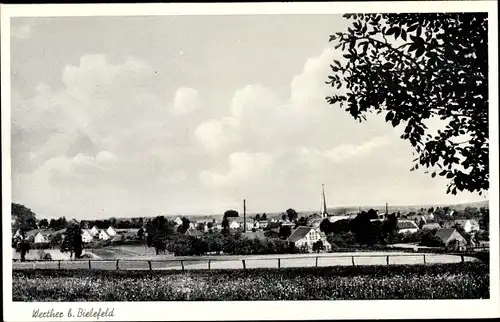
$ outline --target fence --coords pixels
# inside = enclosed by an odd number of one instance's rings
[[[292,256],[273,257],[263,256],[250,257],[234,256],[227,256],[219,258],[183,258],[161,259],[101,259],[79,260],[27,260],[23,262],[14,259],[13,269],[79,269],[132,270],[163,270],[167,269],[174,270],[203,269],[207,270],[218,269],[239,269],[262,268],[274,268],[278,269],[290,267],[309,267],[375,265],[408,264],[418,264],[460,262],[475,260],[463,253],[449,254],[436,254],[423,253],[419,254],[380,254],[360,255]]]

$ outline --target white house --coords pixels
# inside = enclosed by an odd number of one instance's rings
[[[262,220],[257,223],[259,223],[259,227],[263,229],[267,228],[269,223],[267,222],[269,221],[262,221]]]
[[[97,226],[94,225],[90,230],[89,232],[91,235],[91,236],[95,237],[99,235],[99,228],[98,230]]]
[[[107,233],[109,237],[113,237],[117,235],[117,233],[115,229],[111,226],[110,225],[106,231],[106,233]]]
[[[109,240],[110,238],[110,237],[106,232],[105,230],[100,230],[99,233],[98,238],[101,240]]]
[[[401,233],[414,233],[418,231],[419,229],[415,222],[414,222],[410,220],[399,220],[397,224],[398,232]]]
[[[232,229],[239,229],[241,227],[239,223],[235,220],[232,220],[229,225],[229,228]]]
[[[89,229],[83,229],[82,232],[82,242],[84,243],[88,243],[92,242],[94,238],[91,233],[91,230]]]
[[[48,243],[49,241],[48,237],[47,235],[40,232],[39,232],[35,235],[34,239],[34,243],[36,244],[41,243]]]
[[[465,219],[463,220],[455,220],[455,224],[457,224],[461,226],[464,230],[465,232],[469,233],[473,231],[478,231],[479,229],[479,224],[474,220]]]
[[[308,250],[312,250],[313,246],[317,241],[321,240],[326,251],[331,250],[331,246],[326,239],[325,235],[321,233],[319,229],[311,227],[300,226],[294,230],[290,236],[288,237],[287,242],[294,243],[295,247],[300,248],[307,248]]]
[[[179,217],[177,217],[174,221],[175,225],[178,226],[179,226],[183,223],[181,218]]]

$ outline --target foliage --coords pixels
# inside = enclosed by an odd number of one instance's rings
[[[374,112],[378,114],[385,112],[385,120],[395,126],[405,127],[401,138],[409,141],[417,154],[413,170],[423,167],[438,169],[430,174],[433,178],[437,174],[450,180],[446,193],[455,194],[459,191],[482,192],[489,189],[488,94],[488,22],[487,13],[468,13],[354,14],[343,15],[347,19],[352,19],[352,24],[347,30],[330,36],[330,41],[343,51],[346,64],[335,60],[331,66],[333,73],[327,82],[337,90],[343,88],[345,94],[334,94],[326,99],[331,104],[339,103],[358,121],[366,120],[366,114]],[[428,127],[428,120],[440,119],[447,124],[435,134]]]
[[[280,239],[285,239],[289,237],[291,235],[292,231],[291,227],[287,225],[284,225],[280,226],[278,235]]]
[[[298,218],[298,214],[294,209],[290,208],[286,210],[286,214],[290,222],[294,222]]]
[[[322,241],[320,240],[319,240],[313,244],[312,251],[315,252],[319,253],[319,252],[325,248]]]
[[[228,210],[224,212],[224,218],[237,217],[239,217],[239,213],[235,210]]]
[[[481,230],[477,232],[476,233],[475,235],[478,241],[489,241],[489,233],[490,232]]]
[[[66,229],[68,225],[66,218],[64,216],[57,219],[51,219],[49,223],[49,228],[56,230]]]
[[[435,236],[435,232],[429,231],[430,230],[426,230],[422,232],[420,239],[421,239],[420,244],[421,246],[434,247],[442,247],[445,245],[444,244],[441,239]]]
[[[20,253],[21,257],[21,261],[25,261],[25,255],[30,252],[29,251],[31,247],[30,246],[30,242],[29,244],[28,240],[23,238],[24,239],[20,239],[16,244],[16,251]]]
[[[308,217],[301,216],[298,220],[296,226],[310,226],[310,222]]]
[[[38,224],[38,227],[42,229],[48,228],[49,224],[49,221],[48,223],[47,219],[43,218],[45,219],[41,219]]]
[[[341,300],[414,299],[485,299],[490,298],[489,284],[490,280],[489,266],[478,262],[448,264],[368,266],[269,269],[190,271],[184,273],[166,270],[158,271],[38,270],[28,270],[14,271],[12,275],[13,282],[12,291],[14,301],[43,302],[66,301],[70,302],[93,301],[180,301],[188,300],[211,301],[263,300]]]
[[[182,217],[181,220],[182,220],[182,224],[177,227],[177,232],[183,234],[185,234],[188,229],[189,229],[190,225],[190,220],[188,218],[184,217]]]
[[[158,216],[147,222],[146,226],[147,238],[147,243],[148,247],[155,247],[157,254],[165,251],[166,247],[166,240],[172,237],[175,233],[175,223],[167,219],[163,216]]]
[[[69,252],[75,255],[75,258],[80,258],[82,253],[83,247],[82,236],[82,231],[79,225],[75,224],[72,224],[67,227],[64,238],[61,245],[61,252]]]
[[[23,205],[15,203],[11,203],[11,211],[12,215],[15,219],[15,221],[12,228],[16,230],[19,229],[25,232],[35,229],[37,229],[36,214],[32,210],[28,208]]]
[[[489,231],[489,209],[487,208],[482,207],[480,211],[481,211],[482,216],[479,223],[482,230]]]
[[[340,232],[338,233],[331,233],[327,235],[327,240],[331,245],[333,250],[336,248],[348,248],[357,245],[354,233],[350,232]]]

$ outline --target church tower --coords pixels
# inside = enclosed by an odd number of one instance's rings
[[[328,217],[327,206],[325,194],[324,189],[324,184],[322,184],[322,196],[321,209],[320,213],[323,218],[327,218]]]

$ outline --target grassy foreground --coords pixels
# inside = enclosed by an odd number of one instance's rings
[[[184,273],[177,271],[110,271],[68,270],[29,270],[13,272],[13,301],[152,301],[197,300],[213,301],[222,300],[345,300],[376,299],[472,299],[489,298],[489,266],[479,262],[467,262],[450,264],[370,266],[272,269],[189,271]]]

